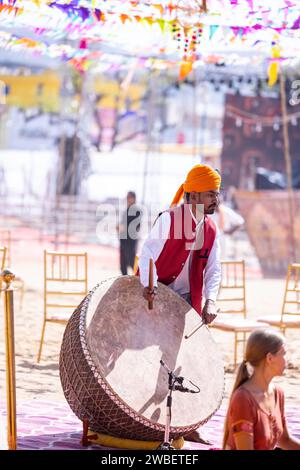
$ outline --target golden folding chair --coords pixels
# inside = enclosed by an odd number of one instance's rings
[[[66,325],[71,315],[82,299],[88,292],[88,262],[87,253],[73,253],[53,252],[44,250],[44,318],[40,343],[37,359],[37,362],[40,362],[45,332],[46,322]]]
[[[243,353],[248,333],[251,333],[254,329],[268,326],[255,320],[247,319],[246,294],[246,287],[245,264],[244,260],[240,261],[221,261],[222,274],[222,278],[218,297],[217,301],[220,312],[217,317],[210,326],[213,328],[226,332],[234,333],[234,366],[236,369],[238,358],[238,345],[243,343]]]
[[[224,314],[241,314],[245,319],[247,315],[246,300],[246,289],[245,266],[244,260],[240,261],[222,261],[221,264],[222,275],[220,288],[218,298],[220,312]],[[229,305],[229,307],[225,309],[225,305]]]
[[[0,243],[2,243],[7,249],[5,267],[11,268],[11,234],[10,230],[0,230]],[[17,276],[16,275],[13,282],[13,286],[17,289],[16,290],[20,292],[20,311],[22,308],[23,302],[25,289],[25,285],[24,281],[21,277]]]
[[[267,315],[259,318],[258,321],[266,323],[271,326],[280,328],[284,335],[287,328],[300,328],[300,263],[291,263],[288,267],[282,307],[280,315]]]

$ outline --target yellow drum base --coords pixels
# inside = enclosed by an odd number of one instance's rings
[[[121,449],[138,450],[153,450],[157,449],[162,442],[158,441],[146,441],[126,439],[119,438],[107,435],[101,433],[97,433],[91,430],[88,430],[87,439],[90,444],[96,444],[107,447],[112,447]],[[172,445],[175,449],[181,449],[185,442],[183,437],[178,438],[180,439],[173,440]]]

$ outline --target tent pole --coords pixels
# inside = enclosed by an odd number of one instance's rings
[[[295,212],[294,195],[292,183],[292,170],[290,150],[289,136],[288,131],[288,120],[286,100],[285,79],[282,69],[280,71],[280,86],[281,108],[283,128],[284,152],[285,165],[287,178],[287,183],[288,203],[290,223],[291,239],[291,246],[292,262],[296,262],[295,230],[294,221],[295,223]]]

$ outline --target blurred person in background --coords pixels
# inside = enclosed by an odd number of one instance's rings
[[[136,204],[136,193],[130,190],[127,194],[127,208],[123,213],[121,219],[121,223],[117,225],[116,229],[118,233],[120,242],[119,250],[120,254],[120,268],[122,275],[128,275],[128,267],[133,270],[140,230],[141,218],[142,215],[141,210]]]

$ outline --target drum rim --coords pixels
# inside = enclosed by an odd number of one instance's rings
[[[83,353],[85,358],[94,377],[102,388],[105,387],[105,392],[114,403],[126,413],[138,422],[146,426],[155,431],[164,432],[165,428],[165,424],[159,424],[144,416],[139,414],[122,399],[113,389],[109,383],[98,371],[97,367],[92,358],[86,339],[87,328],[86,323],[87,313],[90,302],[97,289],[107,282],[112,280],[116,280],[125,276],[117,276],[104,280],[99,283],[92,289],[91,289],[86,297],[80,310],[79,327],[79,336]],[[170,426],[170,432],[182,433],[182,435],[186,434],[195,429],[206,424],[219,409],[223,400],[225,389],[225,374],[224,372],[223,387],[219,402],[213,412],[205,419],[193,424],[182,426]]]

